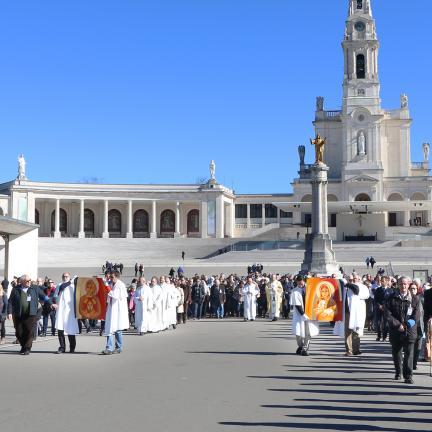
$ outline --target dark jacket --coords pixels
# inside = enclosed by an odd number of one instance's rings
[[[396,292],[386,300],[384,312],[389,326],[390,337],[390,341],[411,342],[415,342],[417,338],[417,329],[420,318],[419,300],[417,296],[413,296],[409,293],[404,299],[400,296],[399,292]],[[409,329],[407,322],[411,319],[415,321],[415,325]],[[403,325],[405,329],[403,332],[399,331],[400,325]],[[411,312],[409,315],[408,313],[411,306]]]
[[[7,295],[5,291],[2,296],[0,298],[0,318],[5,318],[7,314],[7,312],[8,300]]]
[[[219,306],[224,304],[226,300],[226,296],[225,287],[224,285],[220,284],[218,288],[216,285],[211,286],[210,297],[211,304],[215,306]]]
[[[426,327],[428,321],[432,318],[432,289],[431,289],[424,291],[424,301],[423,305],[424,311],[424,323]]]
[[[187,283],[179,285],[183,288],[184,294],[184,305],[187,307],[192,302],[191,297],[191,287]]]
[[[33,285],[28,288],[27,295],[31,297],[29,304],[29,316],[36,316],[38,313],[39,301],[44,302],[51,302],[49,298],[45,294],[43,290],[39,286]],[[11,314],[16,317],[21,317],[22,313],[22,307],[21,296],[22,288],[20,284],[12,289],[8,304],[8,314]]]
[[[205,290],[204,286],[200,283],[192,286],[192,299],[194,303],[200,303],[204,302],[205,296]]]

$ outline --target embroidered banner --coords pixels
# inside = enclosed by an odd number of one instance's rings
[[[326,322],[333,321],[342,321],[343,317],[343,293],[341,281],[331,278],[309,278],[307,282],[306,290],[305,313],[311,320]]]
[[[103,280],[100,278],[92,278],[78,277],[75,281],[75,297],[76,315],[77,319],[104,320],[106,315],[107,293]]]

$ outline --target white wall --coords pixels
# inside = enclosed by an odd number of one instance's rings
[[[377,239],[381,241],[385,241],[386,229],[386,214],[382,213],[376,214],[344,214],[337,214],[337,241],[343,241],[343,236],[358,236],[362,235],[367,236],[373,236],[377,233]],[[360,224],[360,216],[361,218],[361,227]]]

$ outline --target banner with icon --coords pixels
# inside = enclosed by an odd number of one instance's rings
[[[338,321],[343,321],[343,296],[342,283],[340,280],[331,278],[311,278],[307,280],[305,306],[305,313],[310,319],[323,322]]]

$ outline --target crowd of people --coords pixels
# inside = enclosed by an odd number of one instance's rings
[[[76,352],[76,336],[85,328],[87,333],[99,328],[100,335],[106,336],[106,344],[102,354],[107,355],[123,352],[123,330],[134,330],[140,335],[174,329],[188,321],[209,318],[222,319],[227,317],[241,318],[245,321],[253,321],[258,317],[276,321],[282,318],[292,318],[292,328],[298,344],[296,354],[308,357],[312,337],[319,335],[319,324],[305,314],[306,283],[309,275],[293,275],[265,274],[260,264],[248,267],[248,276],[226,275],[184,277],[183,270],[176,273],[172,268],[168,276],[153,277],[148,282],[142,274],[132,280],[128,287],[120,280],[121,274],[118,269],[106,270],[104,280],[108,298],[106,318],[98,326],[96,321],[80,320],[75,318],[74,280],[69,273],[64,273],[61,282],[57,284],[50,278],[32,280],[26,275],[11,282],[12,290],[8,299],[7,293],[9,282],[3,280],[0,290],[1,330],[1,342],[5,341],[5,317],[13,320],[17,341],[21,346],[20,354],[29,355],[36,335],[46,336],[51,323],[51,334],[59,339],[59,354],[66,353],[66,335],[69,342],[69,352]],[[406,383],[411,383],[419,361],[430,361],[430,327],[432,323],[432,291],[429,284],[407,278],[385,276],[380,272],[374,277],[368,273],[362,277],[355,272],[343,276],[343,285],[346,290],[343,321],[334,323],[334,333],[345,338],[345,356],[361,356],[360,340],[365,329],[376,332],[376,340],[384,342],[390,339],[396,380],[404,378]],[[328,300],[323,310],[329,307]]]

